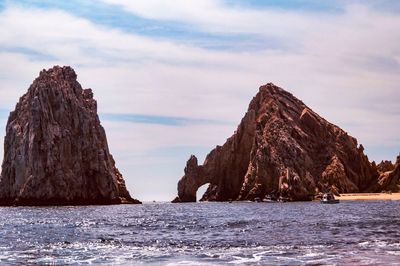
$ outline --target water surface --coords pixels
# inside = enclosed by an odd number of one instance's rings
[[[0,264],[12,265],[29,264],[85,264],[96,263],[100,264],[195,265],[230,265],[234,264],[249,265],[317,265],[321,264],[340,265],[346,264],[359,265],[400,265],[400,201],[350,201],[332,205],[323,205],[316,202],[282,203],[190,203],[186,204],[152,203],[140,205],[91,206],[69,207],[0,207]]]

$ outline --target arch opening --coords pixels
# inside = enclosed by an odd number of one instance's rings
[[[208,188],[210,184],[211,183],[206,183],[204,184],[197,189],[196,194],[196,200],[197,202],[201,200],[204,194]]]

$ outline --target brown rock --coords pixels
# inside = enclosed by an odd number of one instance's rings
[[[389,171],[393,171],[395,167],[395,166],[391,161],[385,160],[386,161],[381,161],[381,163],[380,163],[375,167],[377,167],[377,171],[381,174]]]
[[[385,191],[396,192],[400,192],[400,154],[397,158],[396,162],[393,166],[390,161],[390,164],[385,161],[383,166],[382,167],[382,163],[377,166],[381,165],[381,169],[387,170],[388,171],[383,171],[381,170],[378,182],[380,186],[380,190]],[[392,165],[392,167],[389,166]]]
[[[247,112],[233,136],[228,139],[224,145],[218,146],[208,154],[203,164],[198,166],[194,156],[188,161],[185,174],[179,182],[177,202],[196,201],[196,190],[203,184],[210,183],[209,187],[201,200],[225,201],[230,199],[243,200],[253,200],[257,198],[263,198],[267,195],[286,197],[291,200],[309,200],[320,191],[331,191],[335,193],[371,191],[377,188],[377,171],[373,168],[364,154],[362,145],[358,147],[357,140],[338,127],[326,121],[291,94],[270,83],[261,87],[258,93],[251,101]]]
[[[132,198],[126,188],[123,177],[115,166],[114,160],[109,151],[104,129],[101,125],[97,113],[97,105],[91,89],[84,90],[76,79],[76,74],[72,68],[55,66],[51,69],[41,71],[39,76],[33,83],[26,94],[22,96],[16,106],[15,111],[11,112],[7,124],[4,145],[4,157],[0,182],[0,205],[59,205],[137,203],[141,203]]]

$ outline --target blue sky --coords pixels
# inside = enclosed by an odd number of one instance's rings
[[[74,68],[83,87],[91,87],[98,102],[100,117],[107,133],[111,150],[132,194],[142,200],[171,200],[176,193],[176,183],[182,175],[186,160],[192,154],[198,155],[200,162],[212,148],[223,143],[232,134],[260,85],[271,82],[287,89],[328,120],[338,125],[355,137],[363,144],[370,159],[378,161],[385,159],[393,160],[400,151],[399,103],[400,65],[400,2],[387,0],[369,1],[324,1],[302,0],[286,1],[236,0],[177,0],[173,1],[153,0],[44,1],[34,0],[0,1],[0,141],[4,140],[6,117],[41,69],[59,65],[69,65]],[[3,152],[0,142],[0,160]]]

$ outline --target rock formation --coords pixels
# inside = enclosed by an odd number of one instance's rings
[[[386,161],[381,161],[381,163],[379,163],[376,167],[377,171],[381,174],[385,172],[392,171],[394,170],[395,166],[391,161],[385,160]],[[373,163],[374,165],[374,162]]]
[[[326,121],[291,94],[270,83],[260,88],[258,94],[253,98],[244,117],[240,123],[236,132],[222,146],[218,146],[209,153],[202,165],[198,165],[197,158],[192,155],[188,161],[184,174],[178,184],[178,196],[173,202],[190,202],[196,200],[196,191],[202,184],[211,183],[201,200],[213,201],[240,200],[251,200],[269,195],[285,197],[291,200],[309,200],[319,192],[331,191],[335,193],[370,191],[377,188],[377,170],[373,168],[364,154],[362,145],[358,145],[357,140],[338,127]]]
[[[97,204],[141,203],[131,198],[126,188],[123,177],[115,166],[114,160],[109,151],[104,129],[101,125],[97,113],[97,105],[91,89],[82,89],[72,68],[55,66],[51,69],[41,71],[39,76],[30,87],[27,93],[20,98],[16,106],[15,111],[11,112],[7,124],[4,145],[4,156],[0,181],[0,205],[64,205]]]
[[[378,169],[380,173],[379,179],[378,182],[380,186],[380,190],[386,191],[389,192],[400,192],[400,154],[397,158],[396,162],[394,165],[387,161],[383,162],[378,165]]]

